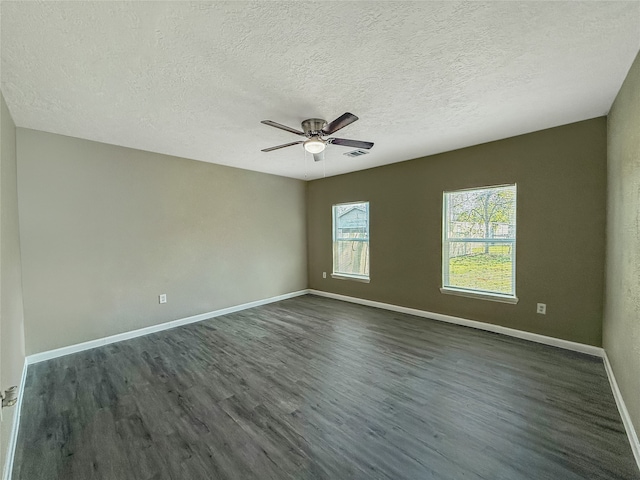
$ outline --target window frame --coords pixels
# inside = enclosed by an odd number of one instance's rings
[[[513,304],[519,303],[516,294],[516,264],[517,230],[517,200],[518,192],[517,183],[511,184],[502,184],[443,191],[442,218],[441,283],[440,293]],[[501,188],[510,187],[515,188],[514,205],[514,219],[513,238],[507,239],[492,239],[488,242],[486,238],[448,237],[448,224],[449,220],[448,209],[449,194],[473,191],[478,191]],[[512,249],[511,282],[512,292],[508,294],[487,290],[457,287],[449,285],[449,244],[452,242],[481,243],[499,243],[511,245]]]
[[[360,200],[362,201],[355,201],[333,204],[331,209],[332,213],[332,270],[331,277],[336,279],[356,281],[366,283],[370,282],[371,269],[370,258],[370,201]],[[366,204],[366,213],[367,217],[366,228],[366,239],[356,239],[350,238],[349,241],[358,241],[362,242],[366,241],[369,247],[367,254],[367,262],[369,265],[369,275],[361,275],[336,271],[336,253],[335,249],[337,240],[337,230],[336,207],[355,205],[359,204]]]

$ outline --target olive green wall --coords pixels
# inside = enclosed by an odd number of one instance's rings
[[[305,183],[297,180],[20,128],[17,129],[20,230],[22,243],[26,354],[36,353],[296,291],[307,288],[305,209]],[[168,294],[168,302],[160,306],[157,295]]]
[[[0,221],[0,372],[0,389],[3,391],[14,385],[19,385],[24,364],[25,354],[22,287],[21,282],[21,261],[18,214],[16,149],[16,129],[3,96],[0,94]],[[6,457],[16,411],[16,407],[4,408],[0,426],[0,465],[4,470]]]
[[[604,274],[606,178],[606,119],[602,117],[464,149],[310,182],[307,197],[309,288],[485,322],[596,346],[601,345]],[[517,236],[517,305],[441,294],[441,232],[443,191],[509,183],[518,183]],[[370,252],[371,280],[369,284],[331,278],[332,264],[332,225],[331,208],[333,204],[361,200],[370,201]],[[536,314],[536,302],[547,303],[547,315]]]
[[[605,349],[622,395],[637,433],[640,437],[640,53],[631,68],[608,116],[608,191],[606,287],[603,332]]]

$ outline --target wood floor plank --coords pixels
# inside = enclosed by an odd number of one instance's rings
[[[29,366],[12,480],[63,480],[336,479],[422,479],[517,480],[640,479],[607,379],[601,359],[504,336],[397,313],[309,295],[275,303]]]

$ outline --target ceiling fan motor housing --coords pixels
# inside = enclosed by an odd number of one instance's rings
[[[328,123],[323,119],[314,118],[305,120],[301,123],[302,129],[307,137],[311,137],[316,136],[323,135],[322,128]]]

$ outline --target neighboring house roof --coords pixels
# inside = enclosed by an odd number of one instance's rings
[[[356,229],[361,230],[362,228],[366,228],[367,222],[366,212],[366,208],[359,206],[351,206],[345,211],[340,214],[338,218],[338,222],[339,228],[344,229]]]
[[[356,209],[362,212],[366,211],[365,210],[365,208],[360,205],[355,205],[348,207],[345,211],[340,214],[339,217],[342,217],[348,213],[349,213]]]

